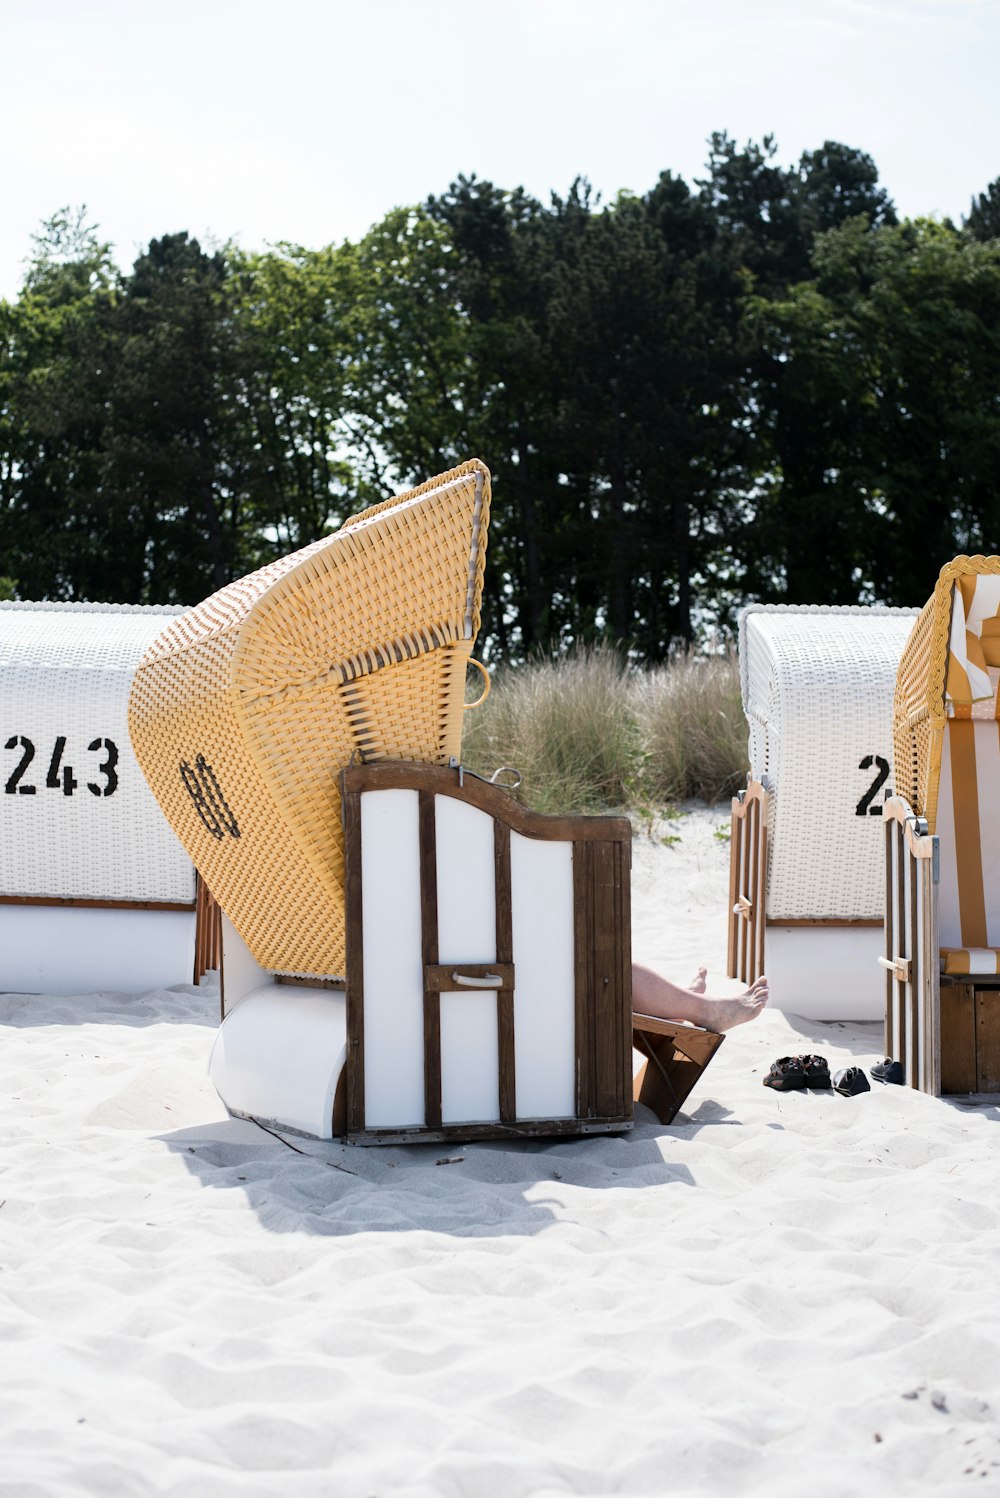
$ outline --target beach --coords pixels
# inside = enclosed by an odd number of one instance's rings
[[[824,1054],[832,1070],[882,1059],[881,1025],[811,1022],[775,1011],[733,1031],[670,1128],[641,1108],[629,1135],[365,1149],[276,1135],[227,1115],[205,1072],[219,1014],[214,983],[137,995],[0,996],[1,1494],[17,1498],[260,1496],[507,1498],[553,1494],[789,1495],[1000,1494],[1000,1102],[941,1100],[877,1082],[859,1098],[820,1091],[778,1093],[761,1085],[773,1059],[799,1051]],[[705,962],[713,993],[738,990],[725,976],[728,809],[695,806],[635,838],[633,873],[633,956],[685,981]]]

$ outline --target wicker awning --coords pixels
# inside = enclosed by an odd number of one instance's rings
[[[129,722],[137,756],[157,798],[210,889],[264,969],[307,976],[342,977],[345,971],[344,868],[338,773],[348,762],[393,758],[443,765],[460,751],[466,668],[478,628],[490,491],[488,469],[474,460],[355,518],[336,533],[221,590],[163,632],[135,673]]]

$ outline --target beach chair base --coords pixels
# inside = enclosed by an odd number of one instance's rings
[[[941,1094],[948,1095],[1000,1093],[1000,979],[959,982],[942,979],[940,992],[941,1066]]]
[[[651,1109],[663,1125],[671,1123],[725,1038],[723,1034],[649,1016],[633,1015],[633,1046],[647,1058],[642,1070],[634,1077],[633,1100]]]
[[[229,1112],[269,1127],[327,1140],[343,1130],[345,1111],[344,1068],[347,1040],[345,992],[301,985],[291,988],[267,981],[244,996],[229,1012],[218,1032],[209,1063],[209,1074]]]
[[[215,1042],[209,1064],[209,1074],[229,1113],[283,1133],[324,1140],[347,1137],[346,999],[343,991],[271,982],[256,989],[231,1008]],[[448,1141],[455,1143],[502,1137],[578,1135],[629,1131],[635,1126],[631,1114],[612,1119],[518,1119],[509,1124],[473,1121],[440,1127],[382,1128],[350,1133],[348,1143],[366,1145]],[[684,1096],[697,1077],[698,1069],[692,1068]]]
[[[194,968],[196,920],[194,906],[129,902],[107,902],[53,899],[49,901],[0,897],[0,992],[63,996],[104,991],[139,993],[191,982]]]
[[[341,792],[345,828],[347,981],[276,976],[261,969],[229,921],[223,918],[222,1025],[210,1065],[210,1075],[230,1112],[320,1138],[341,1135],[358,1144],[621,1132],[632,1128],[632,1034],[629,887],[631,826],[615,817],[543,817],[525,810],[508,793],[460,769],[382,762],[343,771]],[[685,1097],[695,1078],[679,1073],[674,1086]]]
[[[907,1085],[937,1096],[1000,1093],[1000,976],[981,975],[953,976],[940,974],[935,847],[938,841],[900,798],[892,798],[885,806],[888,899],[885,954],[881,960],[885,984],[885,1054],[903,1065]]]

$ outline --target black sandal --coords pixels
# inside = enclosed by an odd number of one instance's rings
[[[798,1058],[804,1067],[807,1088],[826,1089],[831,1088],[831,1077],[827,1059],[819,1055],[809,1055]]]
[[[806,1088],[806,1076],[802,1057],[781,1057],[772,1064],[769,1073],[763,1080],[763,1085],[778,1090],[797,1090]]]
[[[850,1066],[837,1072],[833,1080],[833,1087],[840,1094],[846,1096],[853,1096],[871,1090],[869,1082],[863,1070],[857,1066]]]

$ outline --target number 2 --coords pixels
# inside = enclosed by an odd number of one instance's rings
[[[35,748],[32,742],[26,737],[22,735],[9,737],[4,747],[8,750],[22,748],[22,757],[4,786],[6,794],[34,795],[37,791],[33,785],[18,785],[20,781],[35,755]]]
[[[874,799],[889,777],[889,765],[886,759],[878,755],[867,755],[860,762],[859,769],[868,770],[874,766],[878,766],[878,773],[871,785],[859,801],[856,808],[856,815],[863,817],[867,815],[882,816],[882,807],[880,803],[874,803]]]

